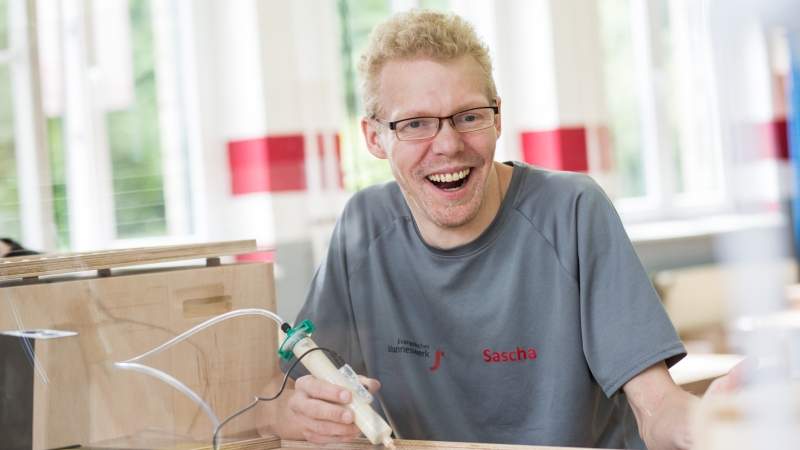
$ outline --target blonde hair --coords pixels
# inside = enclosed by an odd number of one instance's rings
[[[365,112],[371,118],[379,113],[378,97],[380,72],[389,60],[423,57],[445,61],[456,59],[468,55],[473,57],[485,73],[487,95],[490,100],[496,98],[496,88],[492,75],[492,66],[487,46],[479,39],[472,25],[457,15],[424,10],[414,10],[397,14],[375,27],[370,36],[367,48],[361,57],[358,69],[362,78],[363,97]]]

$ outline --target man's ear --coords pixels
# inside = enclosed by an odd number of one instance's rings
[[[496,117],[495,126],[497,137],[498,138],[499,138],[501,134],[502,124],[501,125],[502,119],[502,114],[500,114],[502,111],[500,107],[501,107],[501,99],[498,95],[498,97],[496,97],[496,105],[498,108],[498,116]]]
[[[386,159],[387,155],[380,138],[379,130],[377,127],[381,124],[377,124],[374,120],[369,120],[366,116],[361,119],[361,128],[368,149],[371,154],[377,158],[382,159]]]

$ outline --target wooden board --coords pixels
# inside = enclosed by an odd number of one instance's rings
[[[257,250],[255,240],[241,240],[210,243],[113,250],[80,253],[24,256],[9,258],[0,258],[0,281],[14,279],[92,270],[97,270],[192,259],[208,258],[252,252]]]
[[[224,442],[219,445],[219,450],[256,450],[281,449],[281,439],[276,436],[269,436],[260,438],[250,439],[232,442]],[[212,445],[204,445],[200,446],[194,445],[188,445],[176,448],[173,450],[213,450]]]
[[[292,450],[371,450],[386,449],[382,446],[373,446],[365,439],[361,439],[348,443],[319,445],[303,441],[281,440],[275,437],[265,437],[224,444],[220,446],[220,450],[264,450],[269,449]],[[534,446],[474,443],[452,442],[396,439],[395,444],[397,450],[590,450],[585,448],[569,447]],[[189,445],[174,447],[174,450],[211,450],[210,446],[197,447]]]
[[[397,450],[588,450],[575,447],[557,447],[539,446],[492,444],[414,440],[396,439],[395,444]],[[351,443],[318,445],[303,441],[297,441],[283,440],[280,449],[287,450],[305,450],[312,449],[327,450],[331,449],[338,450],[364,450],[383,449],[386,447],[380,446],[372,446],[365,438]]]
[[[129,273],[123,270],[111,277],[86,277],[63,281],[13,285],[0,288],[0,330],[49,329],[74,331],[79,335],[48,342],[37,355],[38,364],[47,377],[37,377],[35,393],[34,435],[37,449],[77,444],[87,445],[155,430],[196,441],[205,441],[213,429],[211,423],[198,407],[179,391],[150,376],[115,368],[112,363],[130,358],[151,349],[212,316],[235,309],[260,308],[275,310],[274,280],[271,263],[249,263]],[[220,419],[248,404],[279,373],[277,351],[277,324],[261,317],[242,317],[220,323],[165,351],[147,359],[146,363],[175,377],[206,399]],[[255,430],[257,424],[254,410],[226,425],[223,436],[244,435]]]
[[[117,439],[100,443],[95,447],[89,447],[84,450],[107,450],[117,448],[127,450],[133,449],[162,450],[213,450],[211,443],[198,441],[188,442],[183,442],[176,440],[174,436],[165,436],[152,433],[128,439]],[[218,446],[219,450],[264,450],[279,449],[281,445],[280,437],[274,436],[261,437],[237,440],[228,442],[220,442]]]
[[[224,443],[219,446],[219,450],[307,450],[311,449],[318,450],[381,450],[387,448],[382,446],[373,446],[366,439],[361,439],[348,443],[319,445],[303,441],[282,440],[275,436],[264,437]],[[586,448],[515,445],[431,441],[415,440],[405,440],[400,439],[395,441],[396,450],[590,450]],[[194,443],[185,443],[162,446],[148,447],[154,450],[212,450],[212,446]],[[118,443],[112,445],[127,445],[130,449],[131,442],[123,443]]]
[[[670,374],[675,382],[685,390],[695,395],[702,396],[711,383],[716,379],[727,374],[739,363],[744,360],[744,356],[732,354],[697,354],[689,353],[684,359],[679,362],[669,370]]]

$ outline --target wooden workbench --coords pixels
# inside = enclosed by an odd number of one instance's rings
[[[395,440],[397,450],[502,450],[581,450],[580,448],[572,447],[528,446],[524,445],[513,445],[470,443],[412,440]],[[289,450],[302,450],[315,449],[326,450],[330,449],[343,450],[355,450],[380,449],[385,448],[381,446],[372,446],[366,441],[362,441],[344,444],[329,444],[322,446],[302,441],[282,441],[282,445],[278,449]]]
[[[364,438],[349,443],[320,445],[303,441],[281,440],[276,437],[265,437],[263,438],[228,443],[220,446],[220,450],[264,450],[268,449],[285,450],[309,450],[313,449],[326,450],[363,450],[384,449],[385,447],[379,445],[373,446]],[[575,447],[562,447],[515,445],[452,442],[396,439],[395,443],[397,450],[538,450],[589,450]],[[182,450],[210,450],[209,446],[180,448]]]

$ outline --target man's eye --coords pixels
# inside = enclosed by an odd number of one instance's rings
[[[402,122],[398,126],[399,131],[406,130],[418,130],[426,128],[430,126],[431,121],[423,119],[414,119]]]
[[[476,114],[468,114],[463,116],[462,116],[461,120],[464,122],[470,122],[474,121],[479,120],[479,116]]]

